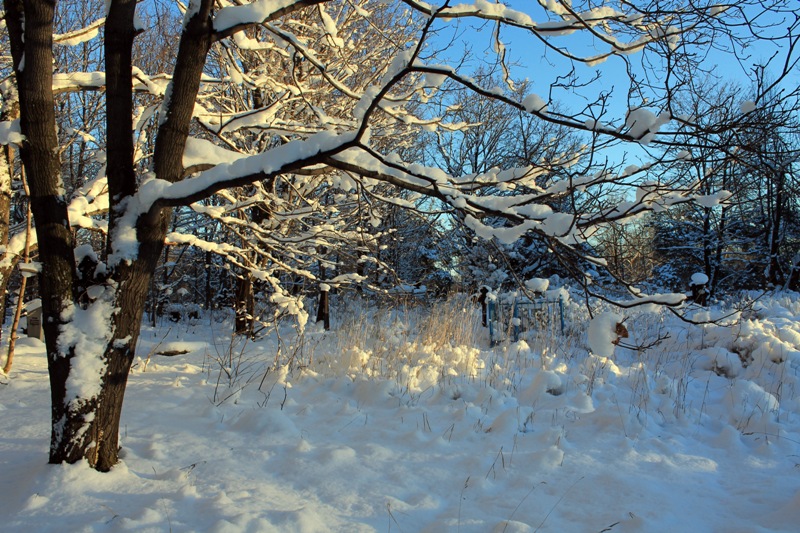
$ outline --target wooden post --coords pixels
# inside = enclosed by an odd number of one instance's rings
[[[480,296],[478,297],[478,301],[481,305],[482,315],[482,327],[488,327],[487,312],[487,298],[489,290],[485,285],[480,288]]]
[[[323,322],[323,326],[326,331],[330,330],[329,298],[330,286],[325,283],[320,283],[319,290],[319,300],[316,321],[318,324],[321,320]]]

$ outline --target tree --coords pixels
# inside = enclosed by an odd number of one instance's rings
[[[751,227],[759,227],[750,236],[759,256],[755,263],[761,266],[763,286],[771,288],[783,286],[797,288],[797,255],[800,249],[796,240],[792,238],[798,227],[800,188],[798,169],[800,162],[800,139],[797,132],[799,124],[796,117],[797,99],[767,94],[765,105],[753,111],[747,125],[739,136],[741,164],[746,167],[740,201],[747,201],[747,215]]]
[[[649,218],[644,219],[630,222],[626,224],[612,223],[602,228],[594,238],[595,250],[606,259],[608,268],[616,278],[628,280],[632,283],[639,283],[651,279],[655,264],[653,248],[653,226]]]
[[[730,216],[733,205],[745,192],[744,186],[737,183],[743,169],[736,161],[736,128],[718,128],[719,124],[741,122],[741,87],[711,77],[692,81],[691,86],[676,99],[675,108],[681,115],[697,117],[692,123],[684,124],[675,140],[679,143],[669,148],[667,154],[674,162],[669,170],[687,183],[698,183],[699,191],[710,198],[733,194],[726,202],[711,201],[707,203],[688,204],[677,209],[659,213],[655,218],[655,245],[665,265],[659,270],[660,280],[665,286],[672,284],[684,287],[695,272],[703,272],[708,279],[708,292],[713,297],[724,279],[737,283],[729,277],[741,269],[741,265],[734,266],[737,243],[737,226]]]
[[[429,135],[427,160],[455,176],[471,175],[525,168],[532,183],[525,186],[519,182],[508,188],[502,183],[483,189],[480,194],[496,196],[512,196],[529,195],[550,187],[558,180],[569,181],[572,172],[579,175],[571,166],[578,161],[585,142],[574,130],[556,122],[543,121],[523,110],[505,105],[491,96],[475,95],[472,90],[449,82],[440,92],[437,104],[441,112],[453,122],[465,125],[458,129],[438,131]],[[553,255],[547,253],[548,244],[535,233],[530,233],[511,243],[479,241],[454,210],[450,237],[458,254],[457,264],[453,265],[463,282],[474,288],[487,284],[498,288],[501,284],[512,285],[517,281],[512,273],[524,277],[549,275],[560,271]],[[477,83],[488,92],[503,83],[503,78],[478,72],[474,77]],[[565,196],[554,196],[543,203],[558,212],[571,212],[574,207]],[[519,81],[514,83],[513,93],[516,101],[522,103],[529,94],[531,82]],[[509,221],[503,217],[485,218],[482,223],[500,227],[509,226]]]
[[[417,29],[413,41],[396,43],[389,66],[382,72],[361,71],[359,53],[358,35],[341,36],[331,14],[318,13],[322,24],[316,39],[300,39],[292,30],[292,17],[303,8],[336,11],[369,22],[373,5],[365,1],[342,3],[303,0],[218,6],[213,0],[192,0],[187,7],[171,74],[148,74],[133,65],[134,41],[139,30],[135,0],[111,0],[104,23],[104,75],[73,74],[59,81],[78,89],[105,90],[105,151],[108,213],[105,244],[100,250],[76,245],[62,174],[54,90],[53,61],[54,0],[5,0],[4,6],[19,97],[22,162],[29,182],[41,265],[40,283],[52,401],[51,463],[85,459],[97,470],[108,470],[118,461],[120,412],[147,296],[169,230],[173,208],[190,205],[233,188],[266,183],[265,192],[285,176],[315,176],[333,169],[354,181],[347,191],[378,182],[432,198],[462,213],[463,222],[480,236],[510,243],[533,231],[566,261],[576,258],[602,265],[602,261],[588,254],[582,244],[595,226],[693,200],[693,188],[674,189],[668,182],[637,187],[635,199],[611,208],[583,201],[583,212],[558,212],[547,203],[557,199],[594,198],[592,191],[620,182],[615,172],[572,175],[543,188],[536,184],[536,173],[524,168],[456,176],[408,160],[392,150],[391,133],[380,127],[385,117],[413,128],[459,127],[429,113],[424,104],[447,77],[472,91],[547,122],[586,132],[600,140],[588,148],[586,168],[594,167],[592,149],[619,142],[656,143],[668,135],[670,85],[679,68],[667,65],[666,76],[640,83],[633,68],[628,94],[646,94],[658,115],[637,105],[619,127],[595,119],[608,112],[603,93],[578,111],[549,111],[545,99],[530,93],[520,102],[509,86],[487,89],[426,53],[428,44],[439,32],[467,17],[494,23],[494,48],[503,62],[502,28],[521,28],[545,47],[571,61],[594,65],[605,59],[638,52],[659,66],[679,55],[686,59],[707,44],[707,38],[755,39],[747,31],[752,9],[791,13],[791,4],[777,0],[745,0],[736,6],[698,5],[676,0],[623,4],[627,14],[605,5],[562,1],[544,2],[534,15],[554,19],[539,25],[528,15],[497,4],[438,6],[406,0],[409,23]],[[202,130],[220,110],[206,105],[203,98],[221,84],[208,70],[208,55],[213,44],[228,39],[247,40],[249,30],[265,32],[263,45],[292,60],[293,84],[282,83],[283,73],[265,67],[262,76],[239,80],[286,94],[259,109],[260,120],[299,104],[310,92],[340,96],[308,106],[302,122],[289,122],[286,138],[243,155],[199,138]],[[141,142],[142,110],[135,106],[134,88],[163,98],[152,134],[153,152],[142,160],[134,142]],[[551,36],[581,31],[609,51],[586,58],[551,41]],[[547,87],[551,100],[561,86],[573,91],[593,88],[558,78]],[[532,193],[515,196],[493,194],[501,188],[528,187]],[[199,155],[203,166],[186,169],[185,154]],[[638,300],[677,303],[681,298],[647,298],[632,289]],[[485,218],[506,218],[509,224],[500,227],[482,222]],[[342,49],[326,62],[321,51],[327,46]],[[293,304],[276,293],[275,303]],[[788,37],[794,44],[795,18]]]
[[[694,272],[703,272],[709,279],[709,291],[712,296],[720,289],[761,288],[787,285],[797,249],[791,238],[791,227],[796,217],[797,184],[795,179],[798,151],[794,113],[798,108],[797,91],[771,95],[755,88],[750,95],[739,86],[721,83],[717,80],[706,79],[675,102],[682,115],[698,117],[692,124],[684,124],[668,154],[674,161],[670,171],[687,183],[695,183],[708,200],[658,214],[656,244],[664,261],[680,265],[679,278],[685,283]],[[742,95],[762,98],[758,109]],[[730,124],[729,128],[721,128],[720,124]]]
[[[214,43],[210,52],[211,70],[220,80],[203,96],[205,108],[213,111],[201,119],[205,138],[244,156],[285,144],[293,139],[331,128],[332,123],[347,124],[358,102],[352,95],[363,93],[373,81],[388,71],[395,53],[412,42],[419,27],[399,5],[379,4],[372,6],[368,21],[345,3],[300,11],[277,27],[248,30],[242,38]],[[377,235],[365,221],[379,220],[377,204],[399,196],[396,188],[385,184],[356,182],[343,171],[329,168],[312,173],[284,174],[278,178],[230,190],[214,199],[215,210],[198,209],[199,215],[215,219],[225,237],[226,248],[212,248],[236,264],[236,332],[251,334],[254,324],[254,287],[261,286],[275,298],[294,298],[298,309],[303,305],[298,297],[307,291],[303,286],[338,285],[354,282],[366,272],[354,277],[346,269],[375,259]],[[413,129],[385,113],[371,121],[374,148],[390,142],[392,151],[405,155],[412,145]],[[296,42],[317,42],[312,57],[266,44],[281,34]],[[323,73],[308,64],[312,61],[326,66]],[[331,90],[328,78],[336,78],[336,90]],[[293,283],[288,288],[280,279],[290,277]],[[255,82],[268,74],[269,83]],[[327,298],[327,291],[319,291],[319,298]],[[360,46],[351,44],[356,36]],[[346,85],[349,96],[341,94]]]

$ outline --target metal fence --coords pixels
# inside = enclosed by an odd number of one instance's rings
[[[521,334],[534,329],[542,327],[545,323],[556,320],[561,332],[564,333],[564,307],[562,298],[552,299],[542,299],[533,300],[523,299],[515,299],[501,302],[493,301],[488,301],[487,312],[488,325],[491,345],[495,345],[506,340],[519,341]]]

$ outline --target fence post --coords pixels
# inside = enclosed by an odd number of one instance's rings
[[[519,307],[518,303],[515,298],[512,304],[512,315],[513,333],[514,343],[519,341],[520,318],[519,320]]]
[[[319,290],[320,290],[316,321],[317,323],[321,321],[323,322],[324,331],[330,331],[329,298],[330,285],[324,283],[320,283]]]
[[[489,290],[487,286],[482,286],[479,291],[481,295],[478,297],[478,301],[481,305],[482,313],[482,326],[487,328],[487,299]]]
[[[490,346],[494,346],[494,323],[495,307],[495,303],[493,300],[488,302],[487,309],[487,314],[489,331],[490,341]]]

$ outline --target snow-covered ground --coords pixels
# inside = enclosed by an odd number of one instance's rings
[[[659,343],[638,352],[618,345],[611,358],[590,354],[587,345],[588,318],[578,306],[570,306],[564,335],[552,323],[517,343],[490,348],[485,331],[475,325],[479,312],[469,305],[434,311],[428,324],[413,311],[382,315],[364,313],[328,333],[309,331],[301,341],[285,335],[256,342],[229,342],[229,325],[209,320],[145,330],[128,388],[122,424],[123,461],[108,474],[96,473],[85,465],[46,465],[49,431],[49,390],[42,343],[28,338],[19,342],[13,373],[0,387],[0,529],[5,532],[27,531],[402,532],[748,532],[797,531],[800,526],[800,298],[784,295],[761,301],[736,327],[692,326],[666,314],[628,314],[629,345]],[[190,354],[167,357],[149,352],[188,348]]]

